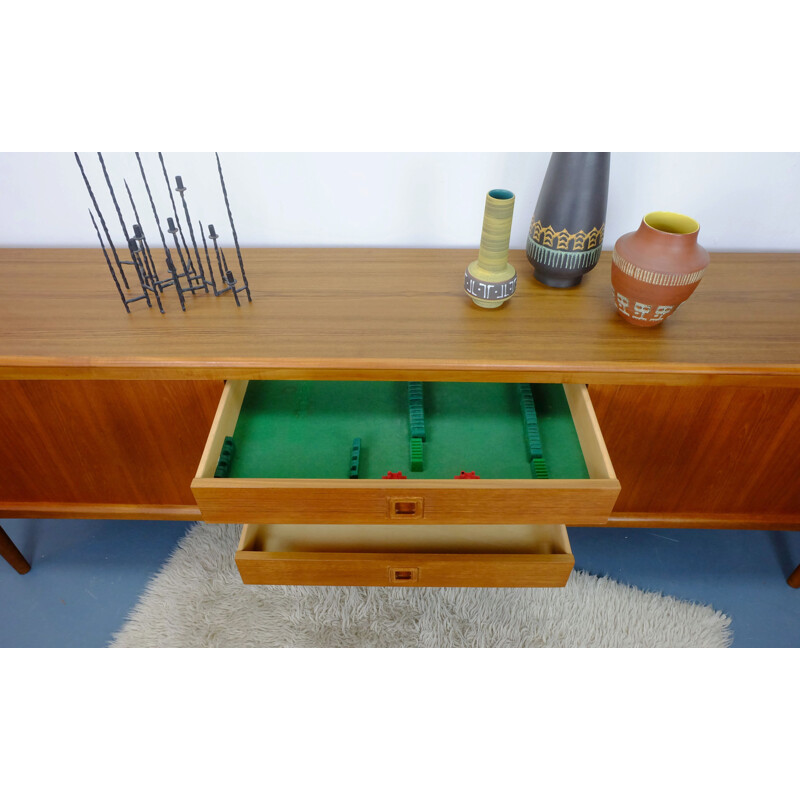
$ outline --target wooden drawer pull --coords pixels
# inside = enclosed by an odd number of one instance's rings
[[[423,498],[410,498],[406,497],[398,498],[389,498],[389,517],[393,519],[415,518],[419,518],[423,516]]]
[[[419,581],[419,568],[402,568],[390,567],[389,570],[390,582],[393,583],[403,584],[416,583]]]

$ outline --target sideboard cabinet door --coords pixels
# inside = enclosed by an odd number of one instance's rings
[[[125,381],[44,380],[38,381],[0,381],[0,516],[137,516],[199,517],[190,485],[224,386],[223,381]]]
[[[609,524],[616,525],[772,529],[800,529],[800,390],[788,388],[704,387],[591,385],[588,390],[622,488]]]

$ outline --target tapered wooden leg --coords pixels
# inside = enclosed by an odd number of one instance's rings
[[[786,582],[792,587],[795,588],[800,588],[800,564],[789,577]]]
[[[19,574],[25,574],[30,570],[30,566],[13,542],[0,525],[0,554]]]

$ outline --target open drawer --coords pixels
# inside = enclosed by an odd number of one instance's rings
[[[414,471],[410,449],[412,422],[408,382],[278,381],[229,381],[226,385],[192,488],[203,518],[210,522],[407,524],[504,523],[606,524],[620,490],[585,386],[551,384],[421,383],[424,431],[421,471]],[[534,477],[520,393],[528,385],[533,393],[540,441],[548,478]],[[233,452],[227,477],[216,477],[226,437],[233,437]],[[358,478],[350,478],[354,440],[360,440]],[[382,477],[402,472],[404,479]],[[463,474],[479,478],[458,479]]]
[[[575,563],[564,525],[429,525],[425,526],[371,525],[289,525],[249,524],[244,526],[235,559],[244,583],[253,584],[404,586],[559,587],[565,585]]]

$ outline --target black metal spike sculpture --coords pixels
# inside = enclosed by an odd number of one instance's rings
[[[221,249],[220,253],[222,258],[226,282],[231,289],[237,306],[241,305],[238,298],[238,290],[234,289],[236,280],[232,273],[228,267],[224,252]]]
[[[215,226],[209,223],[208,227],[209,233],[209,237],[212,241],[216,255],[219,272],[223,281],[225,281],[225,277],[223,269],[218,245],[216,244],[219,237],[215,230]]]
[[[142,232],[141,221],[128,183],[125,181],[125,185],[136,221],[134,228],[134,233],[135,237],[143,242],[147,259],[149,263],[149,268],[148,272],[151,276],[155,283],[159,281],[157,269],[154,261],[146,238]],[[137,235],[137,226],[140,232]]]
[[[222,287],[217,284],[202,223],[198,220],[208,273],[204,267],[184,193],[186,189],[181,176],[175,176],[175,190],[180,194],[185,218],[191,238],[194,260],[182,228],[163,155],[160,151],[158,155],[167,186],[174,215],[167,218],[167,233],[172,236],[174,248],[182,271],[179,273],[166,238],[140,154],[135,154],[162,244],[165,262],[169,277],[160,278],[156,262],[144,232],[143,226],[128,182],[124,181],[125,187],[136,222],[130,234],[123,215],[102,152],[97,154],[131,259],[122,261],[119,256],[77,151],[75,157],[98,219],[107,238],[105,242],[91,210],[90,217],[111,276],[127,313],[132,303],[142,299],[152,308],[150,293],[154,294],[160,313],[166,313],[161,297],[165,289],[174,286],[183,312],[187,310],[185,295],[201,290],[208,294],[211,287],[216,298],[229,291],[240,308],[239,293],[246,292],[248,300],[252,301],[219,157],[215,154],[222,189],[240,268],[242,285],[237,288],[237,280],[228,266],[225,252],[217,241],[220,237],[213,224],[208,225],[209,235],[213,243]],[[132,266],[143,293],[128,297],[120,284],[117,271],[126,290],[131,290],[122,265]]]
[[[146,280],[150,287],[156,289],[157,278],[153,272],[152,259],[144,234],[139,224],[133,224],[133,238],[137,244],[137,248],[141,253],[141,259]]]
[[[172,235],[181,264],[183,271],[178,277],[182,277],[187,279],[188,291],[194,292],[203,287],[191,285],[193,278],[189,271],[189,265],[185,259],[178,240],[179,229],[176,225],[173,217],[168,217],[167,222],[168,228],[167,232]]]
[[[148,293],[153,287],[149,286],[142,270],[142,266],[138,254],[138,245],[135,240],[130,237],[123,217],[101,152],[97,152],[98,156],[109,191],[124,235],[127,242],[131,259],[130,261],[121,261],[120,264],[125,264],[133,266],[144,294],[148,307],[152,306]],[[159,306],[163,312],[160,301]]]
[[[230,290],[238,307],[241,305],[238,296],[239,292],[244,291],[245,287],[235,288],[236,280],[229,268],[228,268],[224,252],[218,244],[219,235],[216,233],[214,225],[209,224],[209,237],[213,242],[219,270],[222,280],[226,285],[226,291]]]
[[[245,272],[240,248],[231,210],[223,175],[221,164],[218,153],[215,153],[221,185],[230,222],[236,249],[245,290],[247,294],[248,301],[252,302],[248,283]]]
[[[171,285],[174,285],[178,294],[182,310],[186,312],[186,308],[183,293],[178,274],[173,262],[172,257],[163,232],[147,178],[139,153],[137,151],[135,154],[148,196],[164,250],[167,268],[172,279],[161,281],[161,288]]]
[[[186,190],[180,175],[175,177],[176,185],[176,191],[180,194],[186,220],[190,232],[190,236],[194,250],[197,264],[200,271],[200,275],[205,286],[205,291],[208,292],[208,286],[203,265],[199,253],[189,212],[187,203],[184,195]],[[216,297],[217,291],[212,269],[210,273],[211,282]]]
[[[100,209],[89,181],[77,152],[74,152],[74,154],[84,181],[98,217],[105,233],[116,264],[121,276],[126,289],[130,288],[119,258],[110,235],[102,213]]]
[[[181,261],[184,267],[184,271],[191,284],[190,275],[197,275],[196,271],[192,263],[189,251],[181,226],[174,199],[174,197],[162,153],[158,151],[158,155],[162,168],[163,175],[166,183],[174,215],[173,218],[177,223],[177,230],[181,237],[183,247],[186,251],[187,257],[186,261],[183,259],[180,247],[176,239],[176,247],[181,257]]]
[[[143,254],[138,242],[134,237],[128,240],[128,245],[132,259],[132,263],[135,269],[146,298],[147,304],[150,308],[152,305],[147,291],[152,291],[156,297],[157,302],[161,313],[165,313],[158,293],[153,287],[148,284],[146,273],[143,264],[142,256]]]
[[[120,209],[116,197],[102,154],[99,152],[97,153],[108,188],[116,211],[119,219],[122,230],[127,242],[129,239],[129,235]]]
[[[89,210],[90,217],[95,230],[104,256],[115,285],[119,293],[127,313],[131,313],[128,307],[129,303],[135,301],[126,299],[125,295],[120,285],[116,274],[103,242],[101,235],[91,211]],[[140,297],[135,299],[142,299]]]
[[[206,258],[210,274],[213,281],[213,267],[210,258],[208,248],[203,229],[202,222],[198,221],[199,225]],[[217,296],[229,291],[230,286],[217,292]],[[225,281],[220,270],[221,277],[223,277],[223,282]]]

